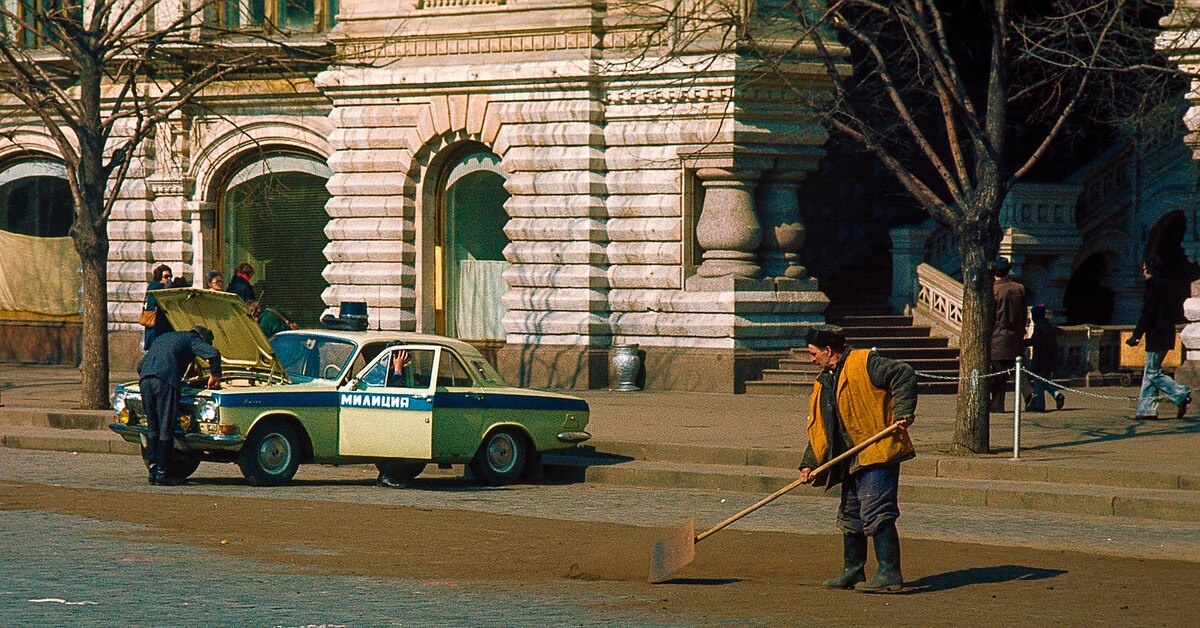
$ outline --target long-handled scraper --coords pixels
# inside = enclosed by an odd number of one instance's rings
[[[695,517],[690,518],[683,526],[673,531],[670,535],[654,544],[652,552],[649,576],[651,584],[666,581],[674,573],[694,560],[695,554],[695,544],[712,535],[746,515],[756,510],[815,477],[832,466],[858,453],[867,447],[882,439],[900,427],[895,423],[847,451],[814,469],[806,480],[797,479],[774,493],[698,535],[694,534],[695,524]]]

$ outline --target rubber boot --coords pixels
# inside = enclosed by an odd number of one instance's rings
[[[892,593],[901,591],[903,587],[903,581],[901,573],[900,551],[899,536],[894,524],[889,522],[872,537],[878,565],[878,570],[874,577],[856,588],[860,591],[871,593]]]
[[[840,576],[826,581],[824,586],[833,589],[853,589],[856,584],[866,580],[864,570],[867,557],[867,537],[861,533],[848,533],[843,535],[844,547],[844,570]]]

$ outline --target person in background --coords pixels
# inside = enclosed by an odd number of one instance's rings
[[[139,384],[148,430],[146,447],[149,458],[149,483],[155,485],[174,486],[188,483],[187,479],[171,476],[171,459],[176,429],[179,425],[178,414],[182,382],[188,366],[198,357],[208,361],[210,373],[206,388],[217,389],[221,384],[221,354],[213,345],[214,333],[200,324],[188,331],[168,333],[159,338],[138,364]]]
[[[191,287],[191,281],[183,277],[175,277],[170,284],[170,288],[184,288]]]
[[[1146,338],[1144,374],[1137,404],[1136,418],[1140,420],[1158,419],[1158,393],[1161,392],[1177,405],[1176,419],[1183,418],[1192,399],[1189,388],[1178,383],[1162,371],[1162,364],[1167,353],[1175,348],[1175,327],[1182,317],[1182,306],[1185,296],[1184,287],[1163,274],[1164,269],[1161,258],[1151,255],[1146,258],[1143,267],[1143,275],[1146,281],[1142,312],[1132,335],[1125,343],[1132,347],[1137,346],[1142,335]]]
[[[248,263],[243,262],[236,267],[235,274],[228,284],[228,291],[239,295],[243,301],[248,303],[257,300],[256,292],[250,281],[255,272],[253,267]]]
[[[158,313],[158,305],[152,291],[166,289],[172,286],[173,274],[171,268],[164,264],[153,268],[152,278],[147,287],[144,310],[156,312],[153,325],[144,330],[143,351],[148,351],[158,337],[173,330],[163,313]]]
[[[1010,276],[1011,264],[1007,258],[999,257],[993,261],[995,315],[993,321],[991,344],[991,369],[993,373],[1014,368],[1016,358],[1023,353],[1027,314],[1027,289]],[[1006,391],[1010,388],[1010,376],[992,376],[990,380],[990,391],[989,407],[992,412],[1004,412]]]
[[[265,335],[268,339],[279,332],[291,329],[299,329],[298,325],[276,310],[264,307],[258,300],[248,302],[248,306],[251,317],[255,319]]]
[[[225,291],[225,287],[223,275],[220,271],[213,269],[207,274],[205,282],[205,287],[211,290],[220,291]]]
[[[1030,411],[1045,412],[1045,393],[1052,390],[1056,408],[1061,410],[1065,403],[1065,396],[1056,383],[1047,383],[1059,365],[1059,348],[1057,340],[1058,329],[1049,319],[1046,305],[1038,304],[1031,307],[1031,317],[1033,321],[1033,329],[1029,338],[1025,341],[1027,346],[1032,347],[1032,356],[1029,370],[1037,377],[1032,377],[1032,393],[1026,400],[1025,408]]]

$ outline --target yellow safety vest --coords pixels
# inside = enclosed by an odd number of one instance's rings
[[[844,357],[844,363],[836,388],[836,405],[849,438],[853,444],[861,443],[895,422],[891,391],[872,385],[867,369],[868,350],[853,350]],[[906,431],[895,432],[856,454],[859,467],[883,463],[906,456],[914,452],[913,445]],[[808,437],[819,466],[828,460],[830,449],[823,423],[820,419],[820,397],[823,391],[823,385],[819,381],[814,383],[807,426]]]

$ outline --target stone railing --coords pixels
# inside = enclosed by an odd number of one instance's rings
[[[455,7],[465,7],[495,5],[504,5],[506,0],[416,0],[416,7],[419,9],[425,9]]]
[[[952,345],[958,345],[962,326],[962,284],[929,264],[925,263],[917,267],[918,286],[916,307],[913,311],[914,320],[930,326],[935,334],[949,337]]]
[[[1002,205],[999,219],[1001,228],[1025,235],[1072,237],[1078,237],[1078,231],[1075,224],[1075,206],[1083,189],[1080,185],[1062,184],[1019,183],[1010,190]]]

